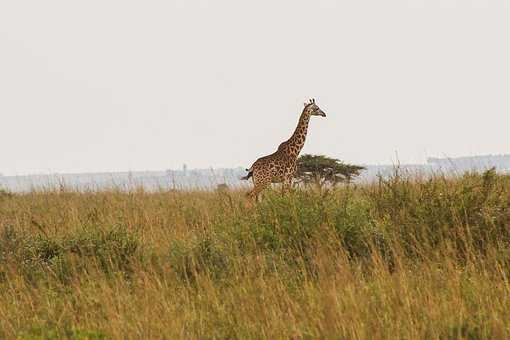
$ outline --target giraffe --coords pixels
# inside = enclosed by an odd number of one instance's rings
[[[248,175],[240,179],[247,180],[253,176],[254,187],[252,191],[248,193],[248,197],[257,200],[261,192],[272,183],[283,183],[282,193],[289,189],[296,172],[296,165],[298,156],[304,145],[308,129],[309,121],[311,116],[317,116],[326,117],[326,114],[315,104],[315,99],[311,99],[305,106],[300,117],[298,124],[292,136],[286,141],[280,144],[276,152],[270,155],[257,159],[248,171]]]

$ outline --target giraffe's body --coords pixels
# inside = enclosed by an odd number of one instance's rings
[[[242,179],[248,179],[253,176],[254,188],[248,195],[252,198],[258,198],[259,194],[272,183],[283,183],[283,189],[284,191],[290,187],[296,172],[296,165],[298,156],[305,143],[309,121],[311,116],[326,116],[324,112],[315,104],[315,100],[311,100],[305,107],[300,117],[298,125],[293,135],[279,146],[277,151],[270,155],[258,159],[248,171],[250,173]]]

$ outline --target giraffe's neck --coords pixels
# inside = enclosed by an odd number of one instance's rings
[[[293,134],[288,141],[284,143],[285,147],[284,150],[290,157],[297,158],[304,145],[306,139],[307,133],[310,117],[311,116],[304,111],[301,115],[297,126]]]

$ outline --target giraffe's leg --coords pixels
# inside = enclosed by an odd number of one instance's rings
[[[266,188],[270,185],[271,181],[270,182],[270,177],[266,174],[262,172],[258,173],[255,173],[254,177],[253,178],[254,187],[252,191],[248,193],[248,197],[254,200],[259,200],[260,193]]]
[[[290,191],[292,179],[290,178],[285,178],[282,184],[282,196],[289,192]]]
[[[291,191],[292,187],[292,181],[295,175],[297,169],[296,168],[296,163],[293,163],[286,172],[283,179],[282,194],[282,195],[287,192]]]
[[[263,182],[261,183],[257,183],[251,192],[248,193],[248,197],[251,199],[258,201],[260,200],[260,195],[263,190],[270,184],[268,183]]]
[[[285,177],[283,177],[281,183],[281,195],[283,196],[285,193],[287,188],[286,187],[286,181]]]
[[[254,169],[253,178],[254,187],[252,191],[248,193],[248,197],[252,199],[259,200],[259,197],[262,191],[271,185],[271,184],[276,177],[273,170],[274,164],[270,162],[270,163],[259,166]]]

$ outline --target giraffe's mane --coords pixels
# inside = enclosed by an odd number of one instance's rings
[[[305,108],[309,108],[308,107],[315,104],[315,99],[310,99],[308,103],[305,103]]]

